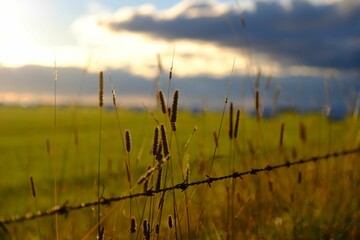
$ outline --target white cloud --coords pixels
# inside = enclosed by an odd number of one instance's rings
[[[174,76],[183,77],[206,75],[216,77],[225,77],[230,75],[231,70],[234,59],[236,59],[236,71],[243,73],[252,74],[252,70],[249,66],[250,62],[248,55],[244,55],[242,50],[221,46],[211,42],[188,40],[177,40],[173,42],[160,38],[149,36],[145,34],[126,31],[114,32],[107,28],[104,22],[115,21],[124,21],[130,19],[134,14],[151,15],[160,18],[171,18],[175,17],[186,9],[192,1],[184,1],[175,6],[167,11],[158,11],[151,5],[144,5],[137,8],[124,8],[114,12],[103,12],[100,14],[90,14],[79,18],[72,24],[72,29],[78,41],[78,50],[77,56],[81,56],[85,57],[91,55],[92,59],[92,63],[89,69],[91,71],[97,71],[107,68],[120,68],[125,69],[133,74],[141,76],[148,79],[154,78],[157,74],[157,66],[156,55],[160,53],[165,71],[169,70],[172,59],[173,51],[175,46],[174,67]],[[261,65],[263,72],[274,75],[279,73],[279,65],[273,61],[269,65],[263,56],[255,53],[252,57],[257,66]],[[211,8],[221,12],[228,10],[229,6],[224,4],[219,7]],[[190,12],[189,17],[202,13]],[[219,12],[213,11],[206,14],[218,14]],[[82,65],[87,59],[80,61]],[[74,58],[77,62],[80,59]]]
[[[197,40],[180,40],[172,41],[159,37],[122,30],[117,32],[110,30],[105,23],[113,21],[118,22],[129,20],[137,14],[144,15],[150,15],[156,19],[173,19],[185,13],[186,17],[190,18],[202,16],[216,16],[228,12],[234,5],[211,1],[206,11],[201,7],[202,1],[189,0],[180,2],[168,10],[158,10],[152,5],[148,4],[133,8],[122,8],[112,12],[95,1],[88,6],[89,13],[76,19],[71,26],[71,32],[76,41],[73,45],[51,46],[41,46],[29,39],[23,41],[25,36],[20,33],[8,31],[13,35],[3,38],[0,54],[0,64],[11,66],[17,66],[27,64],[36,64],[48,66],[52,66],[54,57],[56,56],[58,65],[64,67],[70,66],[83,68],[91,56],[91,62],[87,69],[92,72],[96,72],[109,68],[124,69],[133,74],[149,79],[154,78],[157,74],[157,63],[156,56],[160,53],[165,72],[170,69],[174,47],[175,47],[174,76],[183,77],[205,75],[222,78],[230,75],[233,62],[236,58],[235,71],[240,74],[255,74],[258,68],[262,69],[263,74],[267,75],[296,74],[305,72],[312,75],[321,75],[322,71],[301,67],[288,68],[275,60],[255,50],[249,55],[249,49],[242,49],[222,46],[215,43]],[[254,11],[254,3],[250,1],[238,1],[236,7],[237,11]],[[280,0],[284,6],[291,7],[291,0]],[[199,8],[194,7],[194,3],[199,4]],[[336,2],[336,0],[329,0],[326,2]],[[14,48],[19,54],[15,55]],[[314,2],[320,1],[310,0]]]

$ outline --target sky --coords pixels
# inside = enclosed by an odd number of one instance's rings
[[[159,77],[159,63],[163,72],[160,76],[165,83],[170,68],[173,63],[173,74],[179,88],[185,88],[184,95],[193,100],[196,94],[201,94],[199,101],[210,101],[215,97],[221,99],[226,92],[228,78],[232,78],[237,89],[233,96],[244,94],[236,100],[242,100],[244,106],[251,105],[252,85],[259,73],[263,81],[264,100],[266,94],[270,100],[276,88],[300,92],[298,89],[314,86],[318,86],[321,96],[311,96],[312,102],[321,101],[320,105],[329,104],[330,100],[355,102],[359,91],[358,86],[360,71],[360,1],[354,0],[238,0],[218,1],[214,0],[154,1],[112,0],[94,1],[84,0],[72,1],[14,0],[10,1],[0,0],[0,79],[3,83],[0,98],[2,102],[15,101],[19,99],[45,101],[51,98],[52,88],[42,90],[40,96],[34,87],[41,80],[47,85],[52,76],[51,71],[55,61],[58,68],[59,80],[63,79],[62,87],[64,100],[71,94],[77,95],[74,89],[82,92],[84,99],[91,99],[91,92],[96,85],[94,80],[83,83],[79,79],[95,79],[98,71],[104,71],[124,93],[130,95],[122,99],[139,99],[138,104],[149,100],[144,93],[151,93],[152,84],[148,83]],[[294,95],[291,91],[282,95],[284,103]],[[273,79],[272,93],[266,85],[266,79]],[[350,95],[351,99],[341,99],[339,95]],[[225,91],[219,92],[219,80]],[[132,91],[124,91],[123,86],[128,86]],[[331,88],[345,90],[334,93]],[[184,86],[191,82],[193,89]],[[204,90],[198,85],[204,82]],[[328,97],[330,91],[335,97]],[[302,102],[301,98],[292,102]]]

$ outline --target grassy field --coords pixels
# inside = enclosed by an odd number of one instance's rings
[[[321,114],[300,115],[295,113],[285,113],[274,118],[258,120],[241,112],[237,138],[229,138],[230,120],[228,105],[224,114],[213,112],[191,113],[187,111],[178,111],[175,132],[171,130],[168,115],[158,110],[140,112],[125,110],[102,109],[101,119],[99,108],[64,107],[56,110],[56,131],[54,125],[54,107],[15,108],[17,107],[0,107],[0,157],[1,161],[0,188],[0,216],[7,217],[50,208],[54,205],[54,172],[57,178],[57,204],[75,205],[80,203],[98,200],[98,163],[100,159],[100,197],[106,198],[130,194],[130,190],[125,163],[129,161],[132,187],[131,193],[144,192],[144,185],[136,183],[150,166],[157,166],[157,161],[152,153],[154,129],[163,123],[166,129],[171,158],[162,164],[162,187],[186,181],[190,182],[211,177],[226,175],[236,171],[243,171],[296,160],[305,157],[311,157],[358,147],[360,121],[351,117],[338,121],[331,121]],[[226,180],[214,183],[210,187],[206,184],[190,187],[183,191],[169,191],[163,196],[159,194],[122,201],[101,207],[100,226],[104,228],[104,239],[318,239],[360,239],[360,178],[359,153],[247,176],[242,179]],[[97,234],[98,213],[96,206],[58,216],[59,239],[94,239]],[[50,216],[24,222],[7,224],[0,231],[0,239],[56,239],[55,216]],[[124,130],[129,130],[131,137],[131,149],[128,154],[123,148]],[[149,189],[155,189],[158,172],[158,168],[147,180]],[[30,176],[34,182],[35,198],[30,186]],[[136,227],[130,227],[131,217],[136,221]],[[217,146],[213,134],[220,133]],[[158,206],[163,199],[163,208]],[[169,217],[173,226],[168,226]],[[157,223],[161,230],[157,234]],[[280,134],[283,123],[282,141]]]

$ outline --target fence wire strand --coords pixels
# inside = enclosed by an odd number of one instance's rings
[[[152,196],[157,193],[161,193],[174,190],[179,190],[183,191],[190,187],[204,184],[208,184],[210,187],[213,182],[221,181],[227,179],[234,179],[238,178],[242,179],[243,176],[248,175],[256,175],[257,173],[275,170],[281,168],[288,168],[295,165],[299,165],[311,162],[315,162],[332,158],[337,158],[356,153],[360,153],[360,148],[352,149],[346,150],[305,158],[294,161],[285,161],[284,163],[276,165],[268,165],[263,168],[253,168],[247,171],[241,172],[235,172],[231,174],[218,177],[211,177],[207,176],[207,178],[202,180],[191,182],[184,182],[176,184],[173,186],[155,190],[148,190],[148,191],[139,193],[122,196],[107,198],[103,198],[99,201],[97,200],[90,202],[84,202],[77,205],[68,206],[67,203],[60,206],[55,206],[47,210],[43,211],[30,212],[23,215],[17,215],[10,217],[0,217],[0,226],[7,224],[32,220],[38,218],[49,216],[57,214],[66,215],[71,211],[78,210],[99,205],[108,205],[112,203],[134,198],[145,196]]]

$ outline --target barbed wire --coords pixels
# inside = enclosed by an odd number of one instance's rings
[[[190,187],[203,184],[208,184],[210,187],[213,182],[221,181],[227,179],[234,179],[238,178],[242,179],[243,176],[248,175],[255,175],[261,172],[270,171],[281,168],[288,168],[295,165],[299,165],[311,162],[333,158],[337,158],[351,154],[360,153],[360,148],[354,148],[356,149],[351,149],[306,158],[302,158],[298,160],[290,162],[291,161],[285,161],[284,163],[276,165],[268,165],[263,168],[253,168],[250,170],[242,172],[235,172],[231,174],[218,177],[205,176],[208,178],[202,180],[191,182],[184,182],[176,184],[173,186],[155,190],[149,190],[144,192],[122,196],[107,198],[103,198],[99,201],[85,202],[77,205],[69,206],[66,203],[60,206],[55,206],[47,210],[43,211],[30,212],[23,215],[17,215],[10,217],[0,217],[0,225],[26,221],[57,214],[66,215],[71,211],[78,210],[99,205],[108,205],[112,203],[134,198],[145,196],[152,196],[157,193],[161,193],[174,190],[179,190],[183,191]]]

